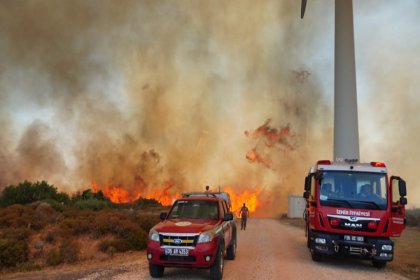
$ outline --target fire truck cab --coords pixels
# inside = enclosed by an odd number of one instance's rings
[[[305,180],[303,196],[306,200],[305,219],[305,231],[307,239],[307,245],[314,261],[320,261],[323,255],[334,255],[339,254],[360,257],[372,260],[374,266],[380,268],[385,266],[387,261],[393,261],[394,251],[394,242],[389,238],[400,236],[406,225],[405,207],[407,203],[406,192],[406,182],[396,175],[388,178],[386,165],[380,162],[362,163],[351,162],[339,163],[328,160],[320,160],[315,166],[311,168]]]

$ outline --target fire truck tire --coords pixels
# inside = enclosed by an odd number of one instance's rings
[[[322,261],[322,255],[314,252],[311,252],[311,257],[314,262],[318,262]]]
[[[150,276],[154,278],[161,278],[163,276],[164,270],[164,266],[152,264],[149,264],[149,268]]]
[[[372,264],[373,262],[373,266],[379,269],[381,269],[385,267],[386,266],[386,262],[384,261],[373,261]]]
[[[230,260],[234,260],[236,256],[237,241],[236,237],[236,233],[235,233],[230,245],[227,249],[227,251],[226,258]]]
[[[311,239],[310,232],[308,226],[306,226],[305,236],[307,237],[307,248],[310,248],[310,237]]]
[[[218,280],[222,279],[223,274],[224,264],[223,249],[220,247],[219,246],[214,264],[210,267],[210,279],[214,280]]]

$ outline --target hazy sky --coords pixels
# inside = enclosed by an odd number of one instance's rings
[[[0,124],[2,128],[0,139],[0,184],[4,186],[26,180],[46,180],[66,192],[89,188],[92,179],[101,184],[122,185],[127,188],[157,189],[172,181],[176,190],[198,190],[205,184],[228,186],[238,189],[262,188],[267,203],[273,211],[285,208],[287,195],[302,193],[304,175],[316,160],[332,158],[334,1],[309,1],[304,20],[300,19],[300,1],[257,1],[245,0],[223,1],[55,1],[14,1],[0,0]],[[399,175],[407,180],[409,205],[420,207],[420,190],[417,180],[420,138],[420,2],[405,0],[396,1],[354,0],[357,82],[359,113],[360,152],[362,161],[385,161],[391,174]],[[273,129],[291,128],[289,137],[268,148],[264,138],[247,137],[244,131],[253,131],[269,120]],[[271,166],[249,162],[245,156],[253,149],[268,159]]]

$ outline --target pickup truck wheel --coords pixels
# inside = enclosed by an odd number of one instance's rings
[[[150,276],[154,278],[161,278],[163,276],[164,270],[164,266],[152,264],[149,264],[149,268]]]
[[[379,269],[381,269],[385,267],[386,266],[386,262],[384,261],[373,261],[372,264],[373,262],[373,266]]]
[[[222,279],[224,266],[223,249],[220,247],[219,246],[214,264],[210,267],[210,278],[213,280],[218,280]]]
[[[227,254],[226,258],[230,260],[234,260],[236,256],[236,251],[237,243],[236,236],[234,236],[230,246],[227,249]]]

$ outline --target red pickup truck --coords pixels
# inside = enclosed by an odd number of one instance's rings
[[[234,260],[236,255],[237,239],[236,223],[233,215],[230,211],[230,203],[227,196],[220,193],[203,192],[205,193],[196,193],[184,194],[182,198],[176,200],[168,213],[161,213],[160,217],[162,221],[156,225],[150,230],[147,251],[147,258],[149,262],[149,267],[150,275],[154,278],[162,277],[164,272],[164,267],[177,267],[210,268],[210,279],[222,279],[224,266],[224,258]]]

